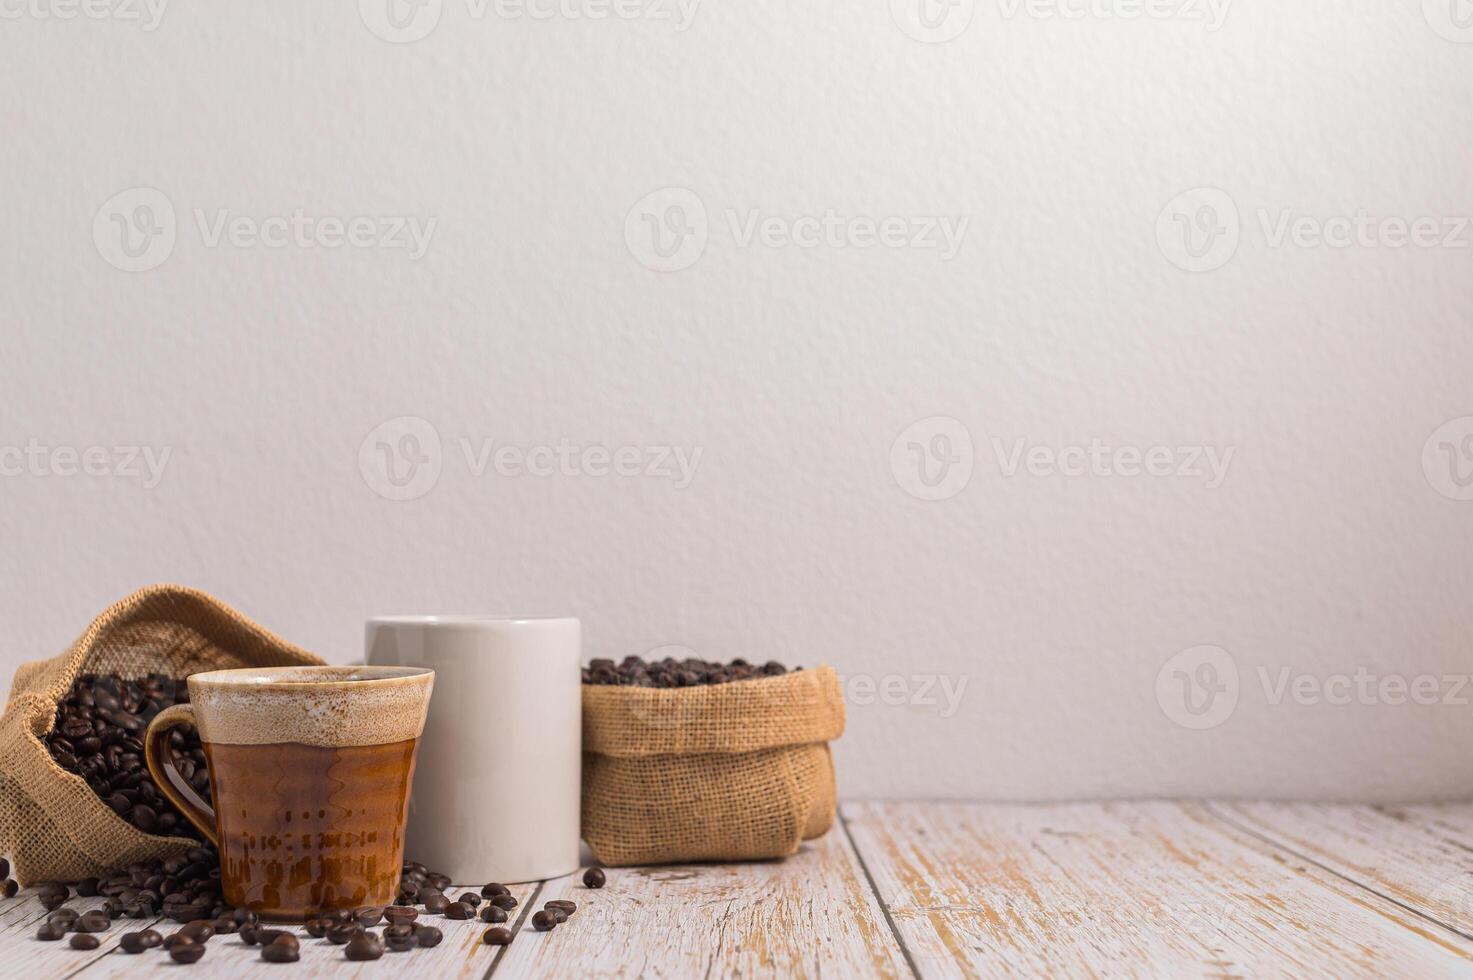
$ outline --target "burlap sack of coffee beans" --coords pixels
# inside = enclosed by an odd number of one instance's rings
[[[121,819],[79,776],[58,766],[41,740],[56,720],[57,706],[79,674],[115,674],[130,680],[155,672],[179,679],[199,671],[254,666],[321,664],[321,659],[279,638],[208,595],[186,588],[165,585],[146,588],[107,608],[67,650],[51,659],[24,663],[16,671],[0,726],[0,853],[10,853],[17,878],[26,883],[44,880],[73,881],[101,875],[130,863],[178,855],[199,843],[186,837],[148,835]]]
[[[843,734],[845,710],[837,674],[829,666],[764,679],[675,689],[593,685],[583,687],[583,765],[582,832],[597,859],[608,865],[775,858],[794,854],[802,841],[824,835],[833,823],[836,797],[834,771],[828,742]]]

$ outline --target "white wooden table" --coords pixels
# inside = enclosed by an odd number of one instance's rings
[[[428,918],[446,933],[441,946],[351,964],[340,947],[302,936],[301,962],[289,965],[267,964],[234,936],[213,938],[202,963],[178,967],[157,950],[133,957],[115,949],[119,933],[148,923],[121,919],[90,953],[33,939],[45,912],[31,894],[0,901],[0,971],[14,977],[273,976],[423,978],[790,976],[1305,976],[1428,977],[1473,974],[1473,804],[1378,807],[1240,803],[1149,802],[1027,806],[945,803],[847,803],[835,830],[786,862],[610,869],[606,889],[591,892],[575,876],[515,888],[523,918],[550,898],[569,897],[580,905],[577,916],[549,934],[521,927],[512,946],[499,950],[479,943],[485,924]],[[100,904],[100,899],[72,899],[78,909]]]

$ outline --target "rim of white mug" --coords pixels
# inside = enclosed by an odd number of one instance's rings
[[[505,624],[520,625],[559,623],[579,623],[578,617],[560,616],[533,616],[490,614],[401,614],[370,617],[367,621],[368,625],[401,626],[446,627]]]

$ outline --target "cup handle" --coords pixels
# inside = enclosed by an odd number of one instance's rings
[[[166,743],[171,730],[179,725],[195,723],[195,712],[190,704],[177,704],[162,711],[150,722],[144,738],[145,760],[148,771],[157,788],[215,848],[219,846],[214,811],[182,777],[174,766]]]

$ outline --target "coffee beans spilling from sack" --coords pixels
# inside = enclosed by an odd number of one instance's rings
[[[154,784],[144,764],[142,739],[151,719],[167,707],[190,700],[185,682],[153,673],[139,680],[124,680],[117,675],[79,675],[66,698],[59,703],[54,726],[44,739],[52,757],[62,768],[81,776],[95,793],[122,818],[145,833],[200,838],[198,831],[171,805]],[[170,732],[169,745],[176,769],[207,802],[211,798],[205,757],[197,732],[190,726],[181,726]]]
[[[678,660],[670,657],[651,663],[638,656],[629,656],[616,665],[611,659],[593,659],[582,672],[583,684],[630,686],[653,688],[680,688],[781,676],[789,672],[785,666],[773,660],[756,667],[740,657],[726,664],[693,658]]]

